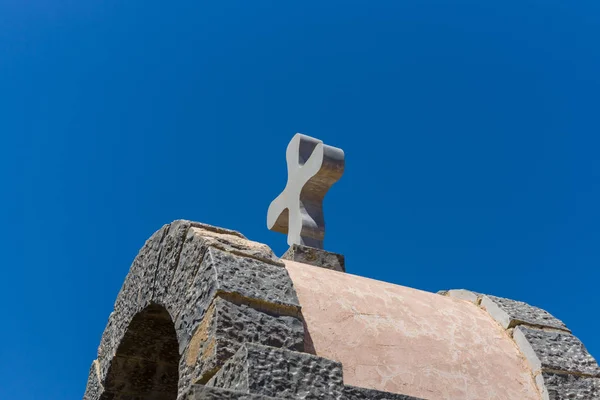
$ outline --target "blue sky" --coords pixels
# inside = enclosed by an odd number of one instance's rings
[[[145,240],[164,224],[181,217],[239,230],[252,239],[269,244],[278,255],[286,250],[285,236],[266,230],[266,208],[286,183],[285,146],[296,131],[311,135],[346,150],[346,173],[326,198],[326,249],[346,254],[348,272],[430,291],[459,287],[521,300],[542,307],[564,320],[595,357],[600,357],[598,284],[600,277],[600,119],[599,1],[526,0],[495,2],[458,0],[384,1],[230,1],[208,2],[7,0],[0,3],[0,215],[5,227],[0,232],[1,260],[0,299],[5,307],[0,339],[0,399],[80,399],[106,321],[130,264]]]

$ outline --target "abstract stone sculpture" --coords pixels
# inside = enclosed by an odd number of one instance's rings
[[[296,244],[319,248],[323,248],[324,231],[325,225],[323,211],[323,200],[330,187],[339,180],[343,173],[345,163],[343,150],[325,144],[320,140],[298,133],[292,139],[287,147],[286,156],[288,175],[288,179],[285,189],[269,206],[267,218],[267,225],[270,230],[287,234],[289,246]]]

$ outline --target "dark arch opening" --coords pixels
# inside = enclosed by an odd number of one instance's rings
[[[152,303],[142,311],[134,316],[120,344],[108,370],[104,386],[104,393],[100,400],[140,399],[157,400],[177,400],[179,351],[177,337],[173,322],[167,310],[163,307]]]

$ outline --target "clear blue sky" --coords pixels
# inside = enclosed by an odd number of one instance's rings
[[[279,254],[286,250],[285,236],[266,230],[266,207],[285,185],[285,147],[295,132],[303,132],[346,150],[346,174],[326,198],[326,248],[346,255],[349,272],[429,291],[458,287],[522,300],[549,310],[567,324],[596,357],[600,357],[599,281],[600,253],[600,3],[596,0],[483,1],[479,0],[301,1],[123,1],[5,0],[0,3],[0,99],[1,259],[0,299],[5,308],[0,333],[0,399],[81,399],[89,368],[114,301],[134,256],[147,238],[164,224],[180,217],[240,230],[249,238],[269,244]]]

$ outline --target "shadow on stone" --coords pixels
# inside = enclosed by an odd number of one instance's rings
[[[151,304],[133,318],[122,341],[119,346],[108,371],[105,383],[105,390],[100,400],[139,398],[157,400],[176,400],[178,391],[178,365],[179,357],[177,336],[171,317],[165,308],[155,304]]]

